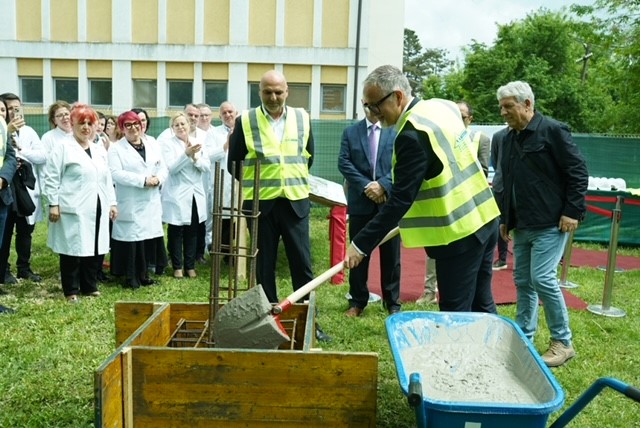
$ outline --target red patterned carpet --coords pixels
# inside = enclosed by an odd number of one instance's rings
[[[402,247],[401,301],[415,301],[423,292],[425,269],[425,253],[423,249],[409,249]],[[516,291],[513,281],[513,262],[511,252],[508,258],[508,269],[494,272],[492,286],[494,298],[497,304],[508,304],[515,303],[516,297]],[[583,250],[574,248],[572,252],[571,266],[584,266],[595,267],[606,266],[607,260],[607,251],[601,251]],[[379,258],[377,250],[373,255],[370,265],[370,278],[369,285],[370,291],[379,295],[381,294],[379,279]],[[617,256],[616,261],[617,268],[627,270],[640,269],[640,258],[627,256]],[[587,304],[568,290],[563,289],[564,296],[568,307],[575,309],[585,309]]]

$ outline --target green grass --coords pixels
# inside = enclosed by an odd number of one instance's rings
[[[5,287],[11,294],[0,297],[0,304],[18,309],[16,315],[0,315],[0,427],[87,427],[93,425],[93,372],[115,349],[114,302],[119,301],[208,302],[208,268],[199,268],[199,279],[177,281],[168,276],[162,277],[160,285],[135,291],[125,290],[115,283],[101,285],[103,296],[97,299],[84,298],[79,305],[69,305],[64,300],[58,278],[58,257],[46,247],[46,225],[38,224],[34,237],[33,268],[46,279],[40,284],[23,281],[18,285]],[[578,356],[563,367],[552,370],[566,393],[566,408],[599,377],[615,377],[640,388],[640,330],[637,322],[640,310],[640,270],[615,274],[612,305],[626,311],[625,318],[607,318],[584,311],[569,311]],[[363,317],[356,319],[345,319],[347,285],[335,286],[327,284],[317,289],[318,319],[325,331],[333,337],[333,342],[321,345],[325,350],[378,352],[379,356],[378,427],[406,427],[414,425],[414,417],[398,384],[384,326],[386,314],[379,303],[368,307]],[[640,405],[613,391],[605,390],[570,425],[576,427],[640,427]],[[328,209],[313,209],[312,234],[314,268],[316,275],[329,268]],[[590,304],[601,304],[605,272],[589,268],[571,268],[568,279],[582,286],[571,291]],[[286,259],[282,251],[278,267],[280,298],[292,292]],[[548,342],[548,334],[541,314],[541,325],[535,341],[535,347],[543,352]],[[500,315],[514,318],[515,305],[499,306]],[[640,255],[640,249],[621,249],[618,254]],[[427,310],[414,304],[405,304],[402,310]],[[550,423],[558,417],[559,412],[550,416]]]

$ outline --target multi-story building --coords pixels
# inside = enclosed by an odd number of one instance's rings
[[[57,99],[86,102],[102,110],[111,110],[116,113],[135,107],[143,107],[161,117],[189,102],[205,102],[215,107],[228,98],[241,109],[259,105],[258,84],[261,74],[272,68],[282,71],[289,81],[289,105],[307,108],[313,119],[351,119],[362,113],[359,107],[362,81],[369,71],[382,64],[402,65],[404,1],[368,0],[1,0],[3,23],[0,27],[0,58],[1,92],[11,91],[19,94],[27,106],[44,110]]]

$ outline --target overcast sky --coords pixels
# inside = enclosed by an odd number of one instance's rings
[[[448,50],[452,59],[460,56],[460,49],[475,40],[490,46],[494,43],[497,32],[497,24],[505,24],[525,18],[527,14],[537,10],[541,7],[555,11],[575,3],[580,4],[590,4],[594,1],[583,0],[454,0],[405,0],[405,27],[415,31],[419,38],[423,48],[442,48]]]

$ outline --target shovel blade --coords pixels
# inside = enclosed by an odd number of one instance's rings
[[[277,319],[272,314],[272,305],[267,298],[261,285],[252,288],[241,295],[233,299],[226,304],[217,312],[211,327],[213,331],[213,337],[216,348],[257,349],[275,349],[283,343],[290,340]]]

